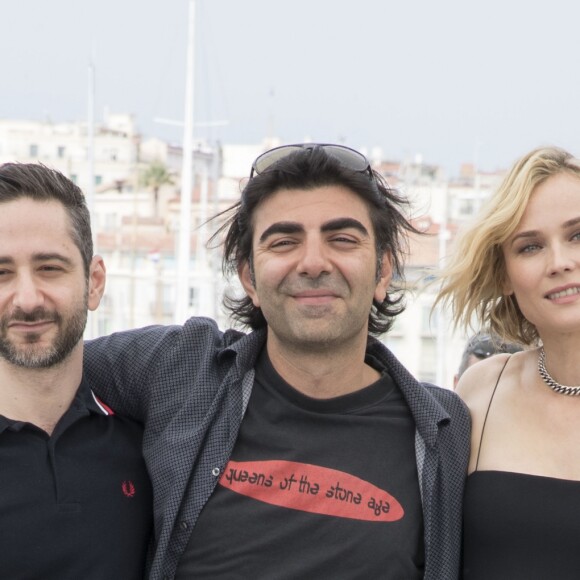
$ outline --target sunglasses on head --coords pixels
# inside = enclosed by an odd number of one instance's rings
[[[481,359],[487,358],[493,354],[502,353],[513,353],[522,349],[517,345],[494,341],[492,337],[488,335],[485,335],[480,337],[471,344],[469,349],[470,353]]]
[[[276,163],[282,159],[302,149],[312,150],[320,148],[326,153],[334,158],[344,167],[356,172],[368,172],[370,177],[374,176],[369,162],[365,156],[359,152],[351,148],[342,145],[332,144],[306,143],[304,144],[294,144],[277,147],[265,152],[256,158],[252,165],[250,177],[264,173]]]

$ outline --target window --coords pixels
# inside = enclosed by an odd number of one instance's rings
[[[119,226],[119,221],[117,213],[106,213],[104,221],[104,231],[115,231]]]
[[[383,341],[386,345],[393,353],[397,358],[402,358],[404,354],[405,345],[405,341],[403,337],[399,336],[395,336],[387,335]]]
[[[63,146],[58,146],[57,151],[57,157],[59,158],[63,158],[65,155],[66,148]]]
[[[474,200],[469,198],[465,199],[459,199],[459,215],[463,217],[469,217],[475,213],[475,207]]]
[[[424,381],[433,382],[436,380],[437,363],[437,342],[435,338],[427,337],[421,338],[421,345],[420,366],[418,374],[420,379]]]
[[[36,144],[31,144],[29,147],[29,156],[32,157],[38,157],[38,145]]]
[[[97,185],[97,186],[102,184],[102,175],[95,175],[95,185]]]
[[[439,317],[437,311],[432,311],[431,305],[422,305],[421,310],[421,334],[428,337],[435,335],[437,331],[438,321]]]

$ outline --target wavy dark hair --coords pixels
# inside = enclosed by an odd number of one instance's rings
[[[0,165],[0,204],[12,201],[26,197],[41,202],[54,200],[60,202],[64,207],[69,217],[71,238],[81,254],[85,276],[89,276],[90,265],[93,255],[93,243],[90,219],[90,214],[85,197],[80,188],[60,172],[39,163],[8,163]]]
[[[333,156],[326,153],[323,147],[311,146],[296,151],[278,161],[261,174],[252,176],[242,191],[241,200],[217,216],[227,217],[225,222],[212,237],[211,242],[225,234],[222,268],[225,275],[235,274],[243,264],[252,261],[253,218],[256,208],[267,198],[278,191],[286,189],[312,189],[327,186],[341,186],[349,189],[362,198],[368,207],[376,242],[377,262],[379,266],[385,252],[391,252],[393,265],[393,278],[385,299],[381,302],[374,300],[369,317],[369,333],[376,335],[383,334],[391,328],[394,318],[404,310],[403,281],[404,258],[408,252],[408,233],[421,234],[405,216],[408,200],[392,189],[378,173],[369,169],[363,172],[349,169]],[[255,307],[250,297],[235,297],[227,294],[224,298],[224,306],[230,312],[233,319],[254,330],[268,326],[260,308]]]

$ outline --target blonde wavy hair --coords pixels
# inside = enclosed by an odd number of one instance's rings
[[[564,150],[556,147],[544,147],[531,151],[516,162],[498,189],[487,202],[475,220],[459,236],[454,247],[454,252],[441,275],[442,284],[435,301],[434,307],[440,304],[451,307],[454,327],[470,328],[474,318],[481,327],[487,327],[505,340],[515,341],[525,345],[535,344],[538,340],[537,329],[523,316],[514,295],[504,295],[503,291],[506,275],[502,244],[508,239],[518,226],[532,194],[537,186],[555,174],[568,173],[580,179],[580,161]]]

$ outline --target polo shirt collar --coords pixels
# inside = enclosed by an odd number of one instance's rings
[[[113,410],[97,397],[95,393],[89,388],[87,381],[83,378],[70,406],[58,422],[68,419],[69,420],[78,415],[83,416],[92,413],[100,415],[111,416],[115,414]],[[25,423],[25,422],[8,418],[0,414],[0,434],[10,427],[20,423]]]

